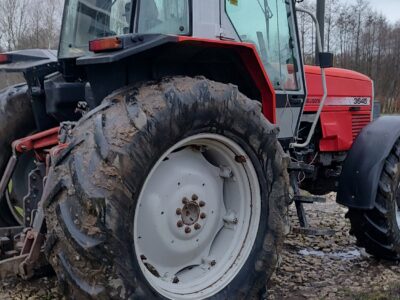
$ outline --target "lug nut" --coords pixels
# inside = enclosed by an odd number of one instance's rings
[[[183,227],[183,223],[180,219],[177,223],[177,227],[180,227],[178,228]]]
[[[187,204],[189,202],[188,198],[184,197],[182,200],[183,205],[184,204]]]
[[[185,233],[187,233],[187,234],[191,232],[191,228],[190,227],[186,227],[185,229]]]
[[[198,196],[195,194],[192,195],[192,200],[195,201],[199,200],[198,199]]]
[[[207,218],[206,217],[206,212],[205,214],[204,212],[200,214],[200,218],[203,219]]]
[[[211,266],[215,266],[216,265],[216,261],[214,260],[213,259],[210,263]]]
[[[182,211],[181,208],[177,208],[176,210],[176,214],[179,215],[181,215]]]
[[[204,207],[206,203],[204,201],[200,201],[199,204],[200,207]]]
[[[199,230],[201,227],[201,225],[197,223],[194,225],[194,228],[195,230]]]

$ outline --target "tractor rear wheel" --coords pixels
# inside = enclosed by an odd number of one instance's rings
[[[72,298],[119,299],[148,299],[157,298],[180,299],[204,299],[259,298],[276,264],[283,239],[283,223],[287,200],[288,182],[284,154],[277,140],[277,130],[263,117],[259,105],[238,92],[237,87],[213,82],[202,78],[179,77],[119,90],[107,98],[99,108],[85,116],[74,130],[71,146],[55,161],[49,175],[44,193],[48,234],[46,253],[58,276],[64,293]]]
[[[33,132],[36,128],[32,111],[30,99],[27,93],[27,86],[23,84],[9,87],[0,91],[0,180],[6,168],[8,161],[12,154],[12,149],[11,145],[13,141],[26,136]],[[12,183],[10,183],[4,195],[0,195],[0,227],[17,226],[23,224],[22,208],[23,206],[23,197],[28,193],[28,175],[33,167],[33,156],[29,153],[20,156],[20,162],[16,165],[18,176],[13,176]]]
[[[351,232],[357,239],[358,245],[364,247],[368,253],[381,258],[393,260],[400,260],[400,164],[400,139],[395,145],[386,160],[379,182],[375,206],[372,210],[362,210],[350,209],[347,215],[351,222]]]

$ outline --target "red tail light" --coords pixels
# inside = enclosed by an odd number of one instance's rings
[[[11,60],[9,56],[10,55],[4,54],[0,54],[0,64],[5,64],[11,62]]]
[[[110,51],[121,49],[123,48],[122,40],[117,37],[109,37],[111,38],[106,38],[94,40],[89,42],[89,50],[94,53]]]

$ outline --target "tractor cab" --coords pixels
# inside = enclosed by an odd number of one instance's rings
[[[295,9],[293,1],[224,0],[205,0],[201,1],[179,0],[137,0],[133,1],[119,0],[66,0],[65,11],[62,29],[59,53],[59,59],[75,58],[90,55],[88,42],[101,38],[131,34],[159,34],[181,36],[189,36],[202,39],[250,43],[254,45],[271,84],[276,93],[276,121],[281,127],[280,138],[292,139],[297,129],[305,97],[305,88],[302,64],[297,34]]]

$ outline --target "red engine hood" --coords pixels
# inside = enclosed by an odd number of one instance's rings
[[[324,109],[335,110],[341,106],[360,106],[362,110],[372,105],[373,91],[373,84],[371,79],[364,75],[354,71],[336,68],[330,68],[326,70],[328,94],[328,98]],[[321,71],[319,67],[311,66],[305,66],[306,83],[308,92],[308,95],[305,110],[308,111],[316,111],[320,103],[323,93],[321,75]]]
[[[326,69],[328,96],[320,118],[320,123],[322,136],[319,142],[319,151],[324,152],[329,152],[346,151],[350,149],[354,140],[362,129],[371,121],[371,116],[373,101],[373,83],[370,78],[357,72],[343,69],[334,68]],[[306,81],[308,92],[307,101],[304,109],[305,113],[313,113],[317,111],[323,94],[321,71],[319,67],[309,66],[305,66]]]

